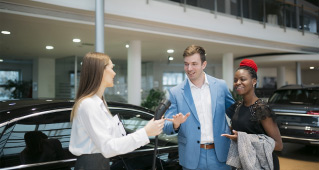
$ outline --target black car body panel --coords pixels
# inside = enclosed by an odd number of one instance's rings
[[[0,101],[0,169],[69,169],[75,165],[76,157],[68,151],[71,130],[70,115],[74,102],[70,100],[55,100],[50,99],[46,100],[22,100]],[[65,152],[65,159],[48,162],[42,162],[38,163],[21,165],[19,156],[21,151],[25,148],[24,134],[29,131],[40,131],[46,134],[50,138],[59,139]],[[154,112],[145,108],[128,104],[112,102],[108,102],[109,109],[113,115],[118,113],[128,134],[142,127],[151,119],[153,118]],[[155,137],[152,137],[149,144],[129,153],[111,158],[111,169],[151,169],[154,150]],[[156,161],[157,165],[157,169],[181,169],[178,160],[178,156],[177,135],[170,135],[160,134],[158,144],[158,155]]]
[[[310,145],[319,145],[319,86],[306,86],[294,85],[292,86],[285,86],[275,91],[273,95],[269,99],[268,103],[275,113],[276,113],[278,126],[280,130],[281,135],[284,142],[288,142],[299,143]]]

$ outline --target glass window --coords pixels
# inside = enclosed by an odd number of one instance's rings
[[[19,81],[20,81],[20,72],[18,71],[12,71],[0,70],[0,100],[5,100],[10,98],[11,96],[11,92],[10,90],[6,90],[5,87],[5,86],[9,80],[14,81],[12,82]],[[13,88],[12,90],[14,90]]]
[[[0,167],[4,167],[20,165],[24,158],[20,157],[21,153],[26,148],[25,133],[40,132],[41,138],[47,140],[52,139],[56,142],[61,143],[62,147],[56,149],[56,150],[60,149],[61,153],[66,157],[70,157],[72,154],[68,151],[69,139],[70,141],[71,124],[69,121],[70,111],[64,111],[60,112],[52,112],[52,113],[28,118],[12,123],[6,126],[3,134],[0,140],[0,156],[1,162]],[[35,156],[31,159],[36,158]],[[34,138],[34,136],[31,137]],[[57,140],[53,139],[59,139]]]
[[[113,115],[118,114],[123,124],[125,129],[128,134],[134,132],[139,129],[143,128],[148,122],[150,120],[154,117],[153,116],[152,114],[145,113],[135,110],[130,110],[118,109],[110,108],[110,110]],[[158,136],[158,146],[161,147],[168,146],[177,145],[177,135],[166,135],[163,133]],[[145,147],[153,147],[155,143],[155,139],[154,137],[150,137],[150,143]]]
[[[163,73],[163,90],[167,90],[183,82],[185,74],[183,73],[179,72],[181,73]]]

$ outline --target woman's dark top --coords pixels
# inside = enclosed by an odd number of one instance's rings
[[[267,105],[260,99],[258,99],[254,104],[248,107],[243,104],[241,103],[243,102],[237,102],[235,103],[227,109],[226,113],[231,119],[231,125],[233,130],[245,132],[248,134],[263,134],[267,135],[261,123],[261,120],[263,120],[269,117],[273,119],[274,122],[275,120],[275,113],[270,109],[268,105]],[[278,157],[273,153],[273,157],[274,169],[276,170],[280,170]]]

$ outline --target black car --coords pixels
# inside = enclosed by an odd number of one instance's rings
[[[70,114],[74,103],[72,101],[52,100],[12,100],[10,101],[0,101],[0,169],[73,169],[76,159],[76,157],[70,153],[68,149],[71,129]],[[25,132],[40,131],[50,139],[57,139],[61,142],[64,152],[65,159],[47,162],[42,162],[30,164],[21,164],[20,158],[20,154],[24,149],[26,145],[24,139]],[[128,134],[142,127],[155,115],[153,111],[137,106],[122,103],[108,102],[109,108],[113,116],[118,113]],[[149,139],[151,142],[147,145],[127,154],[122,155],[111,158],[111,169],[152,169],[155,137]],[[177,135],[172,135],[168,136],[164,134],[158,135],[158,152],[156,160],[156,165],[157,169],[181,169],[178,160],[178,156]]]
[[[275,113],[276,113],[278,126],[283,140],[285,142],[300,143],[308,145],[319,145],[319,86],[290,85],[282,87],[274,92],[274,93],[269,99],[268,103]]]

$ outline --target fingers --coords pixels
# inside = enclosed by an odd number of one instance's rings
[[[190,112],[189,112],[184,116],[189,117],[190,116]]]

